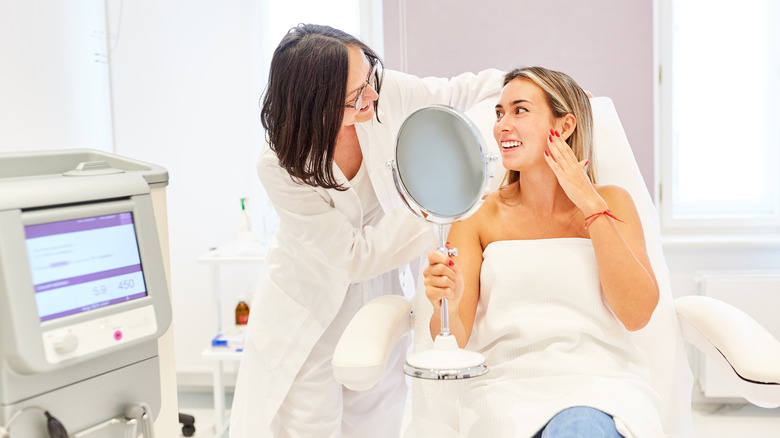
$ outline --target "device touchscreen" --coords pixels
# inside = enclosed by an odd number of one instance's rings
[[[26,245],[38,312],[42,322],[148,296],[139,253],[132,211],[25,226]]]

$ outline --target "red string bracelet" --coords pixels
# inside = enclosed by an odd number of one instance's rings
[[[587,228],[599,217],[603,215],[605,215],[611,218],[620,222],[625,223],[614,215],[612,213],[608,208],[607,210],[593,214],[589,216],[585,219],[585,228]]]

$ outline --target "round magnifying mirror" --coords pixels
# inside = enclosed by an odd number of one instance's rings
[[[450,107],[442,105],[430,105],[416,110],[402,124],[397,137],[395,167],[397,188],[406,202],[413,205],[426,214],[426,220],[439,224],[448,224],[467,217],[477,210],[492,179],[489,163],[496,158],[485,154],[485,143],[476,125],[462,113]]]
[[[419,109],[409,115],[402,125],[397,136],[396,157],[393,168],[396,187],[410,210],[429,221],[436,224],[439,230],[440,252],[449,255],[457,255],[457,250],[445,248],[445,225],[467,218],[479,208],[492,180],[492,163],[499,157],[486,154],[484,140],[477,127],[468,117],[451,107],[440,105],[430,105]],[[441,332],[435,339],[433,349],[409,355],[403,371],[413,377],[440,380],[460,379],[479,376],[489,371],[484,356],[476,352],[460,349],[455,338],[449,331],[447,302],[446,298],[442,302]]]

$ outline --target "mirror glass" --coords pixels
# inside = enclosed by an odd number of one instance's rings
[[[396,148],[396,167],[400,192],[408,202],[415,204],[435,222],[449,222],[463,218],[473,212],[480,203],[488,181],[486,157],[483,152],[484,141],[478,129],[467,117],[453,108],[441,105],[430,105],[416,110],[404,122],[399,131]]]

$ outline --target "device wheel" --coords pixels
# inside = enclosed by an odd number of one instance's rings
[[[194,424],[195,420],[194,416],[186,414],[179,413],[179,421],[182,425],[182,433],[184,437],[192,437],[196,431]]]
[[[184,437],[192,437],[194,434],[196,429],[195,429],[194,425],[184,425],[182,428],[182,433]]]

